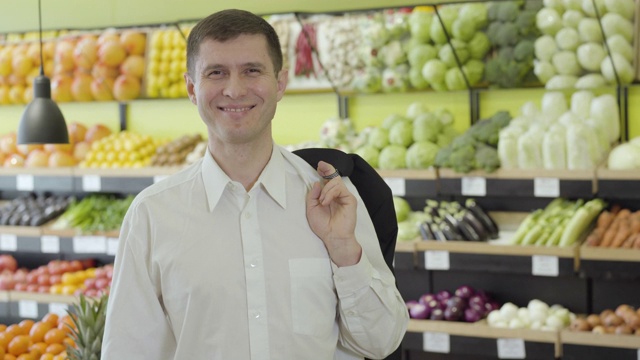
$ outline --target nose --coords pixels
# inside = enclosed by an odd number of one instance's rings
[[[233,99],[240,98],[246,94],[246,85],[244,81],[240,75],[236,74],[231,74],[225,84],[223,90],[223,95]]]

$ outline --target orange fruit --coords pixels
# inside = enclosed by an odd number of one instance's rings
[[[44,354],[38,359],[41,360],[52,360],[54,359],[54,355],[52,354]]]
[[[8,352],[13,355],[17,356],[28,352],[29,348],[31,345],[31,338],[27,335],[18,335],[12,339],[9,343],[8,348]]]
[[[3,360],[6,353],[5,354],[5,349],[4,347],[0,347],[0,360]]]
[[[39,352],[40,354],[41,355],[45,353],[46,352],[47,344],[43,342],[36,342],[38,343],[34,343],[30,346],[29,351],[33,353],[35,351]]]
[[[66,351],[54,356],[53,360],[67,360],[67,355]]]
[[[29,335],[34,343],[43,342],[45,334],[51,329],[54,327],[49,323],[47,322],[39,322],[35,324],[34,324],[31,329],[29,333]]]
[[[23,354],[22,354],[17,357],[16,360],[36,360],[36,356],[35,358],[34,355],[27,353]]]
[[[52,327],[56,327],[59,319],[59,317],[57,314],[53,313],[49,313],[45,315],[41,321],[42,322],[51,324]]]
[[[57,329],[59,329],[64,331],[68,334],[72,333],[71,329],[75,329],[76,328],[71,317],[69,315],[65,315],[61,317],[60,317],[58,322]]]
[[[15,336],[7,332],[1,332],[0,335],[0,349],[5,350],[7,349],[9,343],[13,338]],[[4,353],[1,354],[4,355]]]
[[[49,354],[57,355],[64,351],[66,348],[63,344],[59,343],[55,343],[47,346],[46,351],[46,353],[51,353]]]
[[[35,323],[34,320],[26,319],[27,320],[22,320],[18,325],[21,330],[23,335],[28,335],[31,328]]]
[[[63,344],[68,345],[75,348],[76,346],[74,339],[68,336],[63,340]]]
[[[56,343],[61,344],[67,335],[65,331],[55,328],[48,330],[44,337],[44,340],[46,344],[52,344]]]
[[[4,324],[0,324],[0,332],[4,332],[7,327],[8,326]]]
[[[16,357],[13,355],[9,354],[5,354],[4,359],[5,360],[16,360]]]
[[[22,329],[20,328],[18,324],[12,324],[7,327],[4,332],[11,335],[12,338],[18,335],[23,335],[25,334],[22,334]]]

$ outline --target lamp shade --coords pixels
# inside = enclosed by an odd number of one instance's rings
[[[33,87],[34,91],[34,98],[27,106],[21,118],[18,129],[17,138],[17,144],[65,144],[69,143],[68,130],[62,113],[57,105],[51,98],[51,87],[50,80],[46,76],[40,75],[34,79]]]

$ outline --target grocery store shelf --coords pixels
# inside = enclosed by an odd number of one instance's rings
[[[4,226],[0,227],[0,248],[3,252],[47,254],[75,255],[79,254],[86,255],[101,255],[114,256],[117,248],[119,230],[99,233],[85,234],[81,234],[77,231],[73,229],[64,229],[60,230],[52,229],[49,224],[41,227],[32,227]]]
[[[8,301],[13,302],[17,302],[25,300],[30,301],[35,301],[39,303],[52,303],[71,304],[75,303],[77,299],[75,296],[67,295],[59,295],[39,293],[16,291],[8,291]]]
[[[430,168],[431,169],[417,170],[406,169],[392,170],[376,170],[387,183],[391,189],[393,194],[397,196],[425,196],[429,197],[436,196],[438,192],[437,180],[438,178],[436,169]]]
[[[73,187],[72,168],[3,168],[0,177],[0,190],[8,191],[55,191],[68,192],[73,191]]]
[[[583,246],[580,250],[580,271],[582,275],[592,278],[603,279],[640,279],[640,250],[633,249],[603,248],[597,247]]]
[[[456,355],[465,355],[484,356],[494,358],[547,359],[552,359],[559,356],[560,348],[558,332],[542,331],[526,329],[507,329],[490,327],[484,322],[470,323],[424,320],[410,320],[406,335],[403,341],[403,349],[412,350],[420,350],[425,352],[444,353]]]
[[[438,169],[439,191],[443,195],[482,196],[512,196],[554,198],[558,197],[579,198],[591,198],[597,189],[595,170],[551,170],[537,169],[533,170],[521,169],[499,169],[492,173],[487,173],[483,171],[474,171],[466,174],[458,173],[450,169]]]
[[[562,347],[562,359],[575,360],[596,360],[605,359],[628,360],[637,360],[640,356],[640,336],[630,335],[604,334],[600,334],[589,332],[577,332],[567,330],[560,332],[560,340]]]
[[[511,245],[494,245],[484,242],[452,241],[441,242],[437,241],[422,241],[416,244],[417,258],[417,267],[429,270],[483,271],[514,274],[521,274],[539,276],[567,276],[575,274],[578,255],[578,247],[546,247]]]
[[[8,317],[9,313],[9,292],[7,291],[0,291],[0,318],[4,318]]]
[[[64,315],[71,306],[69,306],[77,301],[76,297],[65,295],[56,295],[40,293],[13,291],[8,291],[5,298],[0,297],[0,318],[8,318],[15,322],[24,319],[40,319],[49,313],[55,313],[59,315]],[[8,309],[4,315],[1,311],[3,305]]]
[[[394,262],[394,268],[397,269],[409,270],[415,268],[415,246],[418,240],[414,241],[397,241],[396,244]]]
[[[104,192],[127,193],[135,194],[141,191],[147,187],[164,178],[179,171],[182,167],[146,167],[144,168],[120,169],[95,169],[79,168],[74,170],[74,189],[78,192]]]
[[[598,181],[598,195],[603,198],[610,199],[640,199],[640,171],[636,170],[610,170],[606,168],[598,168],[596,173]]]

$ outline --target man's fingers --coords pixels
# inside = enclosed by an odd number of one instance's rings
[[[336,173],[336,168],[334,167],[330,164],[326,162],[322,161],[321,160],[318,164],[317,170],[318,174],[327,180],[331,180],[330,178],[328,179],[326,177],[330,176]]]

